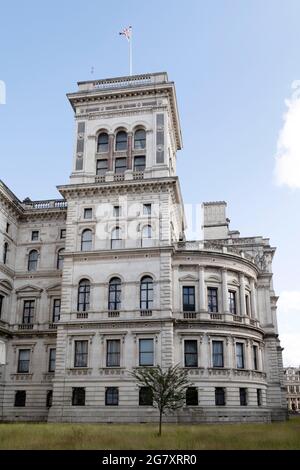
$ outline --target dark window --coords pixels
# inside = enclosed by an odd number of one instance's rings
[[[225,401],[225,389],[221,387],[216,387],[215,390],[215,405],[218,406],[225,406],[226,402]]]
[[[145,169],[145,156],[136,156],[134,159],[134,171],[144,171]]]
[[[223,342],[221,341],[212,341],[212,345],[213,361],[213,367],[224,367],[224,359],[223,346]]]
[[[139,365],[142,366],[153,366],[154,362],[154,346],[153,339],[140,339],[139,342]]]
[[[143,204],[143,215],[145,215],[149,217],[150,215],[151,217],[151,204]]]
[[[230,291],[228,292],[229,300],[229,311],[230,313],[235,315],[237,314],[236,301],[236,292],[234,291]]]
[[[257,404],[258,406],[262,406],[262,391],[261,389],[257,389]]]
[[[7,221],[6,226],[6,233],[9,233],[10,229],[10,225]]]
[[[103,159],[101,160],[97,160],[96,174],[99,176],[101,176],[105,175],[108,169],[108,161],[107,159]]]
[[[124,173],[127,168],[127,165],[126,158],[116,158],[115,163],[115,173]]]
[[[146,225],[148,226],[144,226],[142,230],[142,246],[147,246],[145,240],[148,240],[152,238],[152,229],[151,225]]]
[[[92,217],[92,208],[85,208],[84,211],[84,219],[91,219]]]
[[[115,277],[110,280],[109,285],[109,290],[108,309],[111,310],[119,310],[121,306],[121,281],[119,278]]]
[[[8,252],[8,248],[9,246],[7,242],[5,242],[3,248],[3,263],[6,264],[7,262]]]
[[[119,402],[119,391],[117,387],[107,387],[105,391],[105,405],[110,406],[118,406]]]
[[[119,218],[121,215],[121,207],[119,206],[114,206],[113,209],[113,216],[117,218]]]
[[[64,253],[64,249],[63,248],[59,250],[58,249],[57,256],[57,269],[61,270],[63,267],[64,255],[63,257]]]
[[[184,343],[184,361],[185,367],[198,367],[198,357],[197,340],[185,340]]]
[[[48,370],[49,372],[53,372],[55,371],[56,359],[56,349],[54,348],[50,348],[49,353],[49,365]]]
[[[136,131],[134,135],[134,149],[140,150],[141,149],[145,149],[146,147],[146,133],[144,129],[140,129]]]
[[[32,241],[37,241],[39,238],[39,231],[32,231],[31,238]]]
[[[240,399],[240,405],[243,406],[247,406],[247,389],[245,388],[241,388],[239,389]]]
[[[183,289],[183,311],[195,311],[195,287],[193,286],[184,286]]]
[[[208,293],[208,310],[211,314],[212,313],[218,312],[218,289],[216,288],[211,288],[209,287],[207,291]]]
[[[121,241],[122,243],[121,234],[121,230],[119,227],[115,227],[112,231],[111,236],[111,248],[113,249],[117,249],[121,248]]]
[[[23,316],[22,323],[25,324],[32,324],[33,322],[34,315],[35,301],[33,300],[25,300],[23,306]]]
[[[89,310],[90,300],[90,284],[89,280],[85,279],[84,279],[80,281],[78,289],[78,299],[77,310],[80,311],[85,311]]]
[[[50,408],[52,406],[53,392],[52,390],[48,390],[47,392],[46,399],[46,407]]]
[[[107,367],[119,367],[120,365],[120,342],[119,338],[114,340],[107,340],[107,352],[106,363]]]
[[[66,237],[66,229],[61,229],[60,232],[60,237],[61,239],[65,239]]]
[[[109,138],[107,133],[100,133],[98,137],[97,146],[97,151],[98,153],[103,152],[108,152],[109,146]]]
[[[153,404],[153,397],[152,390],[148,387],[141,387],[139,390],[139,406],[152,406]]]
[[[87,367],[88,359],[88,341],[86,340],[82,340],[78,341],[75,341],[75,350],[74,367]]]
[[[77,387],[72,389],[72,405],[75,406],[85,406],[85,388]]]
[[[248,293],[246,296],[245,294],[245,299],[246,311],[246,315],[249,316],[250,316],[250,310],[251,312],[250,305],[250,297]]]
[[[144,310],[152,309],[153,305],[153,279],[149,276],[144,276],[141,281],[140,286],[140,308]]]
[[[92,250],[92,232],[90,229],[86,229],[82,232],[81,239],[81,251],[88,251]]]
[[[243,369],[244,367],[244,344],[242,343],[236,343],[236,367],[239,369]]]
[[[15,392],[15,399],[14,406],[17,407],[25,407],[26,401],[26,391],[24,390],[19,390]]]
[[[127,133],[124,131],[119,131],[116,136],[116,143],[115,145],[116,151],[120,151],[127,150]]]
[[[0,319],[2,315],[2,311],[4,302],[4,296],[2,295],[0,295]]]
[[[19,350],[18,365],[18,373],[29,373],[30,355],[30,349],[21,349]]]
[[[186,405],[189,406],[198,406],[198,391],[196,387],[188,387],[186,390]]]
[[[32,250],[29,252],[28,261],[28,271],[35,271],[37,270],[38,256],[38,251],[36,250]]]
[[[258,347],[255,345],[253,345],[253,366],[254,370],[258,370]]]
[[[55,323],[59,321],[60,319],[60,313],[61,303],[61,299],[54,299],[53,302],[52,318],[52,322]]]

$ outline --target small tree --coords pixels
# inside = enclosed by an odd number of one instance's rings
[[[153,402],[152,407],[159,409],[159,436],[161,435],[162,427],[162,416],[168,411],[173,412],[178,409],[182,408],[184,404],[186,388],[191,385],[188,380],[187,375],[187,371],[183,369],[178,365],[170,367],[164,371],[160,366],[152,367],[140,367],[129,373],[137,380],[139,386],[148,387],[151,392]]]

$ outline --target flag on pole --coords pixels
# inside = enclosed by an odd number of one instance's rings
[[[132,32],[132,26],[128,26],[130,27],[124,28],[120,33],[119,31],[119,35],[124,35],[128,41],[129,42],[131,38]]]

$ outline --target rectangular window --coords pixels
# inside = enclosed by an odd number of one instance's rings
[[[30,357],[30,349],[21,349],[19,350],[18,363],[18,367],[17,372],[20,373],[29,373]]]
[[[242,343],[236,343],[236,367],[239,369],[243,369],[244,367],[244,344]]]
[[[115,173],[124,173],[127,168],[127,163],[126,158],[116,158],[115,163]]]
[[[55,323],[59,321],[60,319],[61,300],[62,299],[54,299],[53,302],[52,318],[52,322]]]
[[[52,390],[48,390],[47,392],[46,399],[46,407],[50,408],[52,405],[53,396],[53,392]]]
[[[153,397],[152,390],[148,387],[141,387],[139,390],[139,406],[152,406],[153,404]]]
[[[85,388],[79,387],[77,387],[72,389],[72,406],[85,406]]]
[[[134,159],[134,171],[144,171],[145,169],[145,156],[136,156]]]
[[[121,207],[119,206],[114,206],[113,209],[113,216],[117,218],[119,218],[121,215]]]
[[[80,341],[75,341],[75,350],[74,367],[87,367],[88,361],[88,342],[87,340],[84,340]]]
[[[218,312],[218,289],[209,287],[207,290],[208,296],[208,310],[210,313],[214,313]]]
[[[84,219],[92,219],[92,208],[85,208],[84,211]]]
[[[213,363],[213,367],[224,367],[224,358],[223,345],[223,341],[212,341],[212,345]]]
[[[33,231],[32,230],[31,236],[31,240],[33,241],[37,241],[39,238],[39,231],[35,231],[37,230]]]
[[[60,232],[60,237],[61,239],[65,239],[66,237],[66,229],[61,229]]]
[[[195,311],[195,287],[193,286],[183,286],[183,311]]]
[[[25,407],[26,403],[26,391],[24,390],[19,390],[15,392],[15,397],[14,406],[17,407]]]
[[[184,361],[185,367],[198,367],[198,357],[197,340],[185,340],[184,343]]]
[[[236,292],[234,291],[229,291],[228,293],[229,299],[228,297],[229,303],[229,311],[230,313],[235,315],[237,314],[236,301]]]
[[[222,387],[216,387],[215,390],[215,405],[218,406],[225,406],[226,402],[225,397],[225,389]]]
[[[53,372],[55,371],[56,359],[56,349],[54,348],[50,348],[49,353],[49,365],[48,370],[49,372]]]
[[[6,233],[9,233],[10,227],[10,225],[7,221],[6,226]]]
[[[148,216],[148,217],[151,216],[151,204],[143,204],[143,215]]]
[[[239,389],[240,399],[240,405],[243,406],[247,406],[247,389],[245,388],[241,388]]]
[[[120,341],[119,339],[115,339],[113,340],[107,340],[107,350],[106,363],[107,367],[119,367],[120,365]]]
[[[108,406],[118,406],[119,402],[119,389],[116,387],[107,387],[105,391],[105,405]]]
[[[153,339],[140,339],[139,342],[139,365],[142,366],[153,366],[154,362],[154,344]]]
[[[96,171],[97,176],[104,176],[106,173],[108,169],[108,160],[106,159],[100,159],[102,160],[97,160],[97,164]]]
[[[253,345],[253,366],[254,370],[258,370],[258,347],[255,345]]]
[[[262,391],[261,389],[257,389],[257,404],[258,406],[262,406]]]
[[[23,306],[23,316],[22,323],[25,324],[33,324],[34,314],[35,301],[33,300],[25,300]]]
[[[247,294],[245,296],[246,313],[247,316],[250,316],[250,296],[251,295]]]
[[[186,391],[186,406],[198,406],[198,391],[196,387],[188,387]]]

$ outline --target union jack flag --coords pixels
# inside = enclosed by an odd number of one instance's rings
[[[131,37],[132,31],[132,26],[128,26],[130,27],[124,28],[120,33],[119,31],[119,35],[124,35],[129,42]]]

